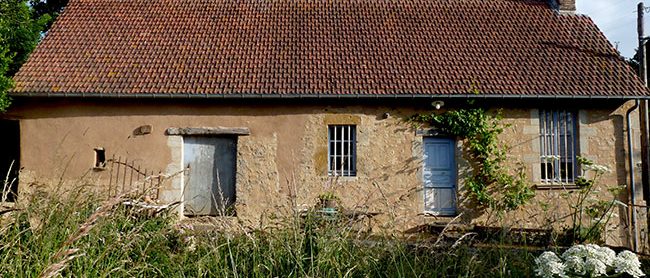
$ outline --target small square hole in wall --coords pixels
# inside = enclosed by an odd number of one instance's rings
[[[105,149],[103,148],[94,148],[95,156],[94,170],[95,169],[104,169],[106,166],[106,160]]]

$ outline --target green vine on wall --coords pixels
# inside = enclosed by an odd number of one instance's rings
[[[425,114],[418,114],[411,117],[409,121],[430,125],[443,133],[461,138],[468,157],[473,167],[473,175],[465,180],[464,186],[468,191],[466,195],[480,207],[488,207],[500,211],[511,211],[524,204],[533,197],[534,193],[522,168],[518,169],[514,175],[506,165],[506,149],[497,138],[504,131],[500,123],[502,116],[500,111],[493,115],[480,108],[472,108],[447,111],[440,114],[433,113]]]

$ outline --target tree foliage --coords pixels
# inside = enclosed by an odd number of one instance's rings
[[[60,13],[67,2],[66,0],[30,0],[28,5],[28,0],[2,0],[0,3],[0,112],[4,112],[11,102],[6,93],[12,87],[13,83],[11,79],[25,62],[40,40],[42,35],[51,25],[55,17]]]
[[[29,2],[32,9],[32,19],[37,20],[44,16],[48,16],[51,18],[44,28],[48,31],[54,21],[63,10],[67,4],[69,0],[30,0]]]
[[[36,19],[32,19],[32,10],[25,0],[6,0],[0,3],[0,36],[4,45],[9,48],[9,55],[12,60],[8,68],[7,75],[12,76],[17,72],[20,67],[27,59],[32,50],[35,48],[40,39],[41,32],[45,30],[46,25],[52,18],[47,14],[43,15]]]
[[[12,79],[5,75],[8,70],[10,62],[12,57],[9,54],[9,48],[0,41],[0,113],[6,110],[10,104],[10,100],[6,94],[7,91],[11,88],[13,84]]]
[[[634,70],[634,72],[638,73],[640,64],[641,57],[639,56],[641,55],[637,48],[636,50],[635,48],[635,54],[633,57],[626,59],[626,63]]]

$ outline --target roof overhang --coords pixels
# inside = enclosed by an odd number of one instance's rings
[[[488,94],[393,94],[389,95],[371,94],[201,94],[179,93],[172,94],[158,93],[126,93],[122,94],[86,93],[81,92],[77,93],[65,93],[61,92],[51,93],[13,93],[9,92],[10,96],[19,98],[24,97],[68,98],[98,98],[121,99],[437,99],[441,98],[458,99],[553,99],[594,100],[621,100],[650,99],[650,95],[632,96],[623,94],[615,95],[545,95],[540,94],[534,95]]]

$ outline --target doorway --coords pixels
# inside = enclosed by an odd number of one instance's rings
[[[455,147],[455,140],[448,138],[428,137],[424,137],[423,177],[424,191],[424,211],[435,215],[448,216],[456,215],[456,170]]]
[[[2,193],[3,201],[12,202],[16,201],[18,192],[20,161],[20,126],[18,120],[10,120],[2,119],[0,122],[0,134],[2,134],[0,141],[0,178],[3,191]]]
[[[214,136],[184,136],[183,141],[183,165],[187,169],[184,193],[184,215],[189,216],[231,216],[235,214],[234,205],[236,198],[236,188],[235,183],[236,177],[237,137],[233,136],[218,137]]]

